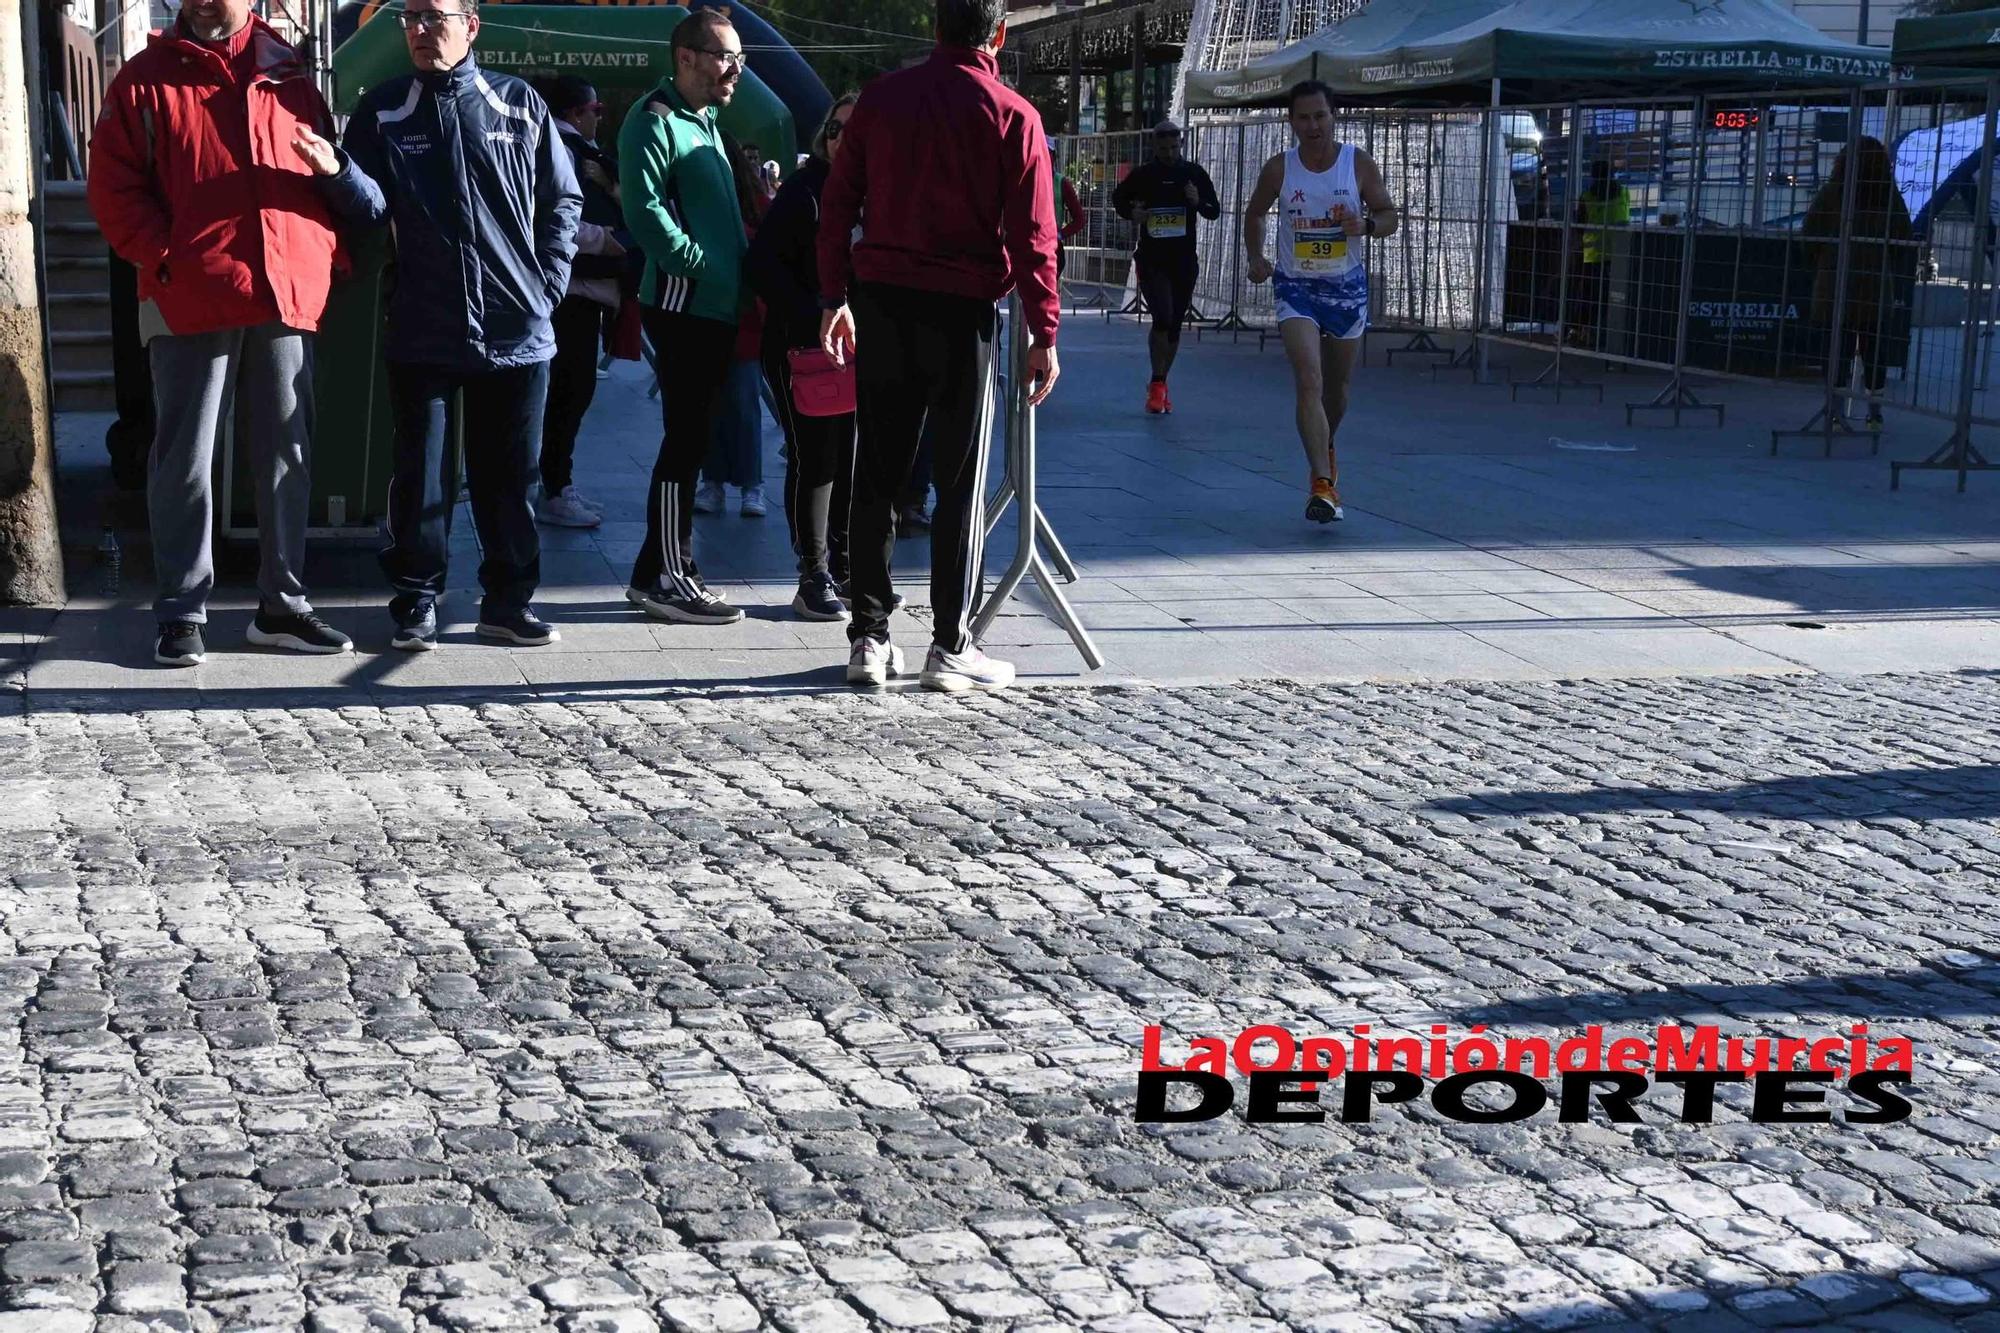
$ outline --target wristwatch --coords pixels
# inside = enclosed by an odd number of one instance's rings
[[[1364,216],[1363,223],[1363,234],[1368,237],[1373,237],[1375,234],[1375,224],[1372,214]]]

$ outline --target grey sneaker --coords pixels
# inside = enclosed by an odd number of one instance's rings
[[[198,665],[205,661],[205,648],[199,623],[185,620],[163,622],[159,626],[154,658],[158,664],[179,667],[189,667]]]
[[[960,653],[948,653],[933,644],[929,650],[921,677],[922,684],[928,689],[953,693],[975,690],[995,691],[1007,688],[1015,680],[1015,669],[1010,663],[989,657],[975,645]]]
[[[679,596],[663,588],[643,589],[628,586],[625,594],[628,601],[653,618],[674,623],[702,625],[724,625],[736,623],[744,618],[744,612],[697,582],[692,596]]]
[[[723,484],[714,482],[702,483],[698,488],[692,502],[693,512],[701,514],[714,514],[722,512],[726,499]]]
[[[272,612],[260,609],[255,615],[247,634],[248,641],[255,646],[282,648],[299,653],[333,655],[351,652],[353,644],[348,636],[330,626],[312,611],[296,615]]]
[[[595,528],[602,523],[602,515],[585,501],[573,485],[554,496],[543,496],[536,508],[536,516],[540,522],[554,526],[577,528]]]
[[[434,602],[424,601],[410,615],[398,621],[391,643],[393,649],[408,652],[428,652],[437,647],[438,621]]]
[[[768,506],[762,486],[751,486],[743,490],[740,503],[740,512],[743,517],[765,517],[768,511]]]
[[[834,583],[829,573],[819,572],[803,575],[791,605],[795,613],[803,620],[825,622],[843,622],[849,620],[849,614],[836,592]]]
[[[863,638],[852,643],[846,679],[851,684],[879,686],[885,685],[890,677],[902,674],[904,667],[904,658],[901,649],[889,642],[870,638]]]
[[[530,608],[523,607],[518,610],[488,614],[483,611],[475,632],[480,636],[523,646],[543,646],[560,641],[559,631],[536,615]]]

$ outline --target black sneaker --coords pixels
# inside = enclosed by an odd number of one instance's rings
[[[399,620],[390,644],[393,649],[410,652],[426,652],[437,648],[438,622],[434,602],[423,601],[406,617]]]
[[[926,505],[922,502],[901,506],[896,519],[898,536],[907,537],[929,531],[932,525],[932,516]]]
[[[163,665],[185,667],[198,665],[205,661],[205,648],[199,623],[184,620],[161,623],[154,655],[155,662]]]
[[[539,618],[530,608],[524,607],[515,611],[497,614],[483,613],[475,632],[481,636],[505,641],[524,646],[543,646],[559,641],[561,635],[555,628]]]
[[[329,625],[311,611],[300,614],[277,613],[259,609],[247,633],[248,642],[256,646],[281,648],[300,653],[330,655],[350,652],[353,646],[350,638]]]
[[[692,594],[683,597],[663,588],[643,589],[629,586],[626,591],[627,600],[653,618],[674,623],[702,625],[724,625],[736,623],[744,618],[744,612],[709,590],[697,579],[692,579]]]
[[[852,585],[851,580],[842,580],[836,586],[836,591],[839,598],[851,606],[853,599]],[[892,592],[889,612],[893,613],[903,608],[906,600],[903,594]]]
[[[792,603],[792,609],[803,620],[826,622],[845,622],[849,617],[847,609],[840,600],[830,575],[822,571],[803,575]]]

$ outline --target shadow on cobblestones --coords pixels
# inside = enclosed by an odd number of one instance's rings
[[[1878,1033],[1894,1032],[1899,1019],[1956,1020],[2000,1015],[2000,959],[1962,952],[1927,967],[1872,973],[1846,973],[1734,985],[1706,985],[1695,982],[1669,990],[1576,992],[1492,1005],[1475,1005],[1451,1011],[1454,1022],[1496,1025],[1714,1021],[1755,1022],[1763,1032],[1776,1029],[1775,1020],[1796,1020],[1806,1016],[1858,1017],[1873,1024]],[[1828,1031],[1845,1032],[1844,1026],[1834,1025]]]
[[[1666,789],[1647,787],[1606,787],[1581,791],[1512,790],[1436,801],[1431,808],[1459,814],[1559,815],[1664,814],[1697,810],[1782,820],[1837,821],[1889,818],[1921,821],[1990,819],[2000,815],[2000,765],[1977,764],[1935,768],[1903,768],[1852,774],[1833,774],[1778,778],[1738,786],[1709,789]]]

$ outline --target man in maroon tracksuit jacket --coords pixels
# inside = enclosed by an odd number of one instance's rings
[[[994,53],[1003,43],[1006,0],[936,0],[937,48],[926,62],[873,81],[856,106],[823,193],[818,237],[823,345],[834,356],[857,350],[857,456],[850,524],[852,611],[848,681],[878,685],[902,669],[901,653],[889,640],[894,511],[930,416],[937,503],[932,526],[932,598],[936,629],[922,675],[924,686],[945,691],[1004,688],[1014,677],[1012,665],[986,657],[970,640],[970,616],[984,533],[983,498],[996,349],[996,301],[1018,285],[1031,338],[1028,373],[1031,403],[1041,403],[1056,382],[1059,306],[1051,165],[1038,112],[999,81]]]

